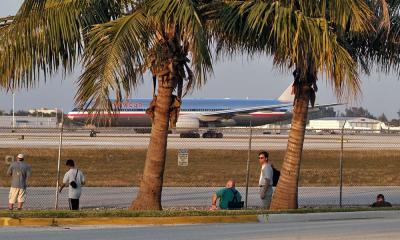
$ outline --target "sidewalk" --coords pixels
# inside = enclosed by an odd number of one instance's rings
[[[268,214],[258,215],[257,218],[260,223],[270,224],[271,223],[277,223],[300,222],[325,221],[353,220],[356,219],[378,219],[376,218],[385,219],[400,219],[400,210],[394,210],[392,211],[388,210],[383,211],[368,211],[346,212],[334,212],[314,213],[310,213],[298,214],[294,213],[290,214]]]
[[[85,187],[80,202],[81,208],[128,208],[138,191],[138,187]],[[212,194],[219,188],[217,187],[163,187],[162,204],[164,208],[179,207],[209,207]],[[400,204],[400,186],[380,186],[378,187],[360,186],[358,187],[343,187],[343,206],[367,206],[374,202],[378,193],[383,193],[386,199],[394,205]],[[339,206],[339,187],[299,187],[299,207],[304,207]],[[27,189],[28,199],[24,207],[27,209],[48,209],[54,207],[55,195],[55,189],[48,187],[30,187]],[[249,187],[248,206],[257,207],[260,203],[258,187]],[[4,199],[0,203],[0,208],[7,208],[7,201],[10,188],[0,187],[0,199]],[[68,209],[68,191],[64,191],[60,196],[59,207],[63,209]],[[237,189],[244,195],[246,188],[238,187]]]

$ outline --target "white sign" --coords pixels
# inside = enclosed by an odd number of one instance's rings
[[[178,154],[178,166],[188,166],[188,149],[179,149]]]

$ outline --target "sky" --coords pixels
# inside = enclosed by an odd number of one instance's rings
[[[264,56],[258,56],[251,59],[247,56],[235,56],[235,57],[214,61],[214,72],[205,85],[186,97],[193,98],[233,98],[270,99],[277,98],[293,81],[291,71],[282,71],[273,67],[271,58]],[[25,110],[44,107],[62,109],[65,113],[73,108],[74,96],[77,89],[76,82],[81,72],[79,65],[75,71],[64,78],[59,73],[48,78],[47,82],[41,81],[37,87],[27,90],[21,90],[15,93],[15,110]],[[362,94],[357,100],[342,107],[336,107],[337,111],[343,112],[345,107],[362,107],[368,109],[373,115],[378,116],[383,113],[390,119],[399,117],[397,113],[400,109],[400,78],[395,74],[386,75],[377,71],[368,76],[361,75],[362,85]],[[331,88],[324,79],[319,79],[318,84],[317,103],[325,104],[338,102]],[[0,16],[6,16],[15,14],[23,0],[1,0]],[[152,86],[149,78],[145,78],[144,84],[140,85],[132,94],[132,98],[142,98],[151,97],[152,91]],[[8,111],[12,109],[12,94],[0,89],[0,110]]]

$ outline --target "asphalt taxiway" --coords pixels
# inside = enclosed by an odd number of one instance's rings
[[[107,147],[114,148],[147,148],[149,141],[149,134],[121,133],[99,132],[96,137],[89,137],[88,132],[68,132],[63,134],[63,147],[84,148],[103,148]],[[176,134],[171,134],[168,138],[168,148],[173,149],[179,149],[183,148],[190,149],[232,149],[241,150],[248,149],[249,145],[249,136],[243,132],[239,134],[225,134],[223,139],[213,138],[181,138]],[[17,132],[13,133],[0,133],[0,148],[21,147],[33,147],[46,148],[58,147],[60,138],[60,134],[56,132],[41,133],[41,132]],[[382,149],[380,150],[400,149],[400,135],[386,134],[371,134],[367,135],[345,135],[343,143],[344,149],[353,149],[357,150],[366,149]],[[338,150],[341,146],[341,135],[321,135],[309,134],[305,136],[304,149]],[[286,149],[288,137],[288,135],[260,134],[252,136],[251,144],[253,149]]]

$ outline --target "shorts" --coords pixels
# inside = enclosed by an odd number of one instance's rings
[[[13,204],[17,202],[21,203],[25,202],[26,198],[26,189],[18,188],[11,187],[10,189],[9,196],[9,203],[12,204]]]

